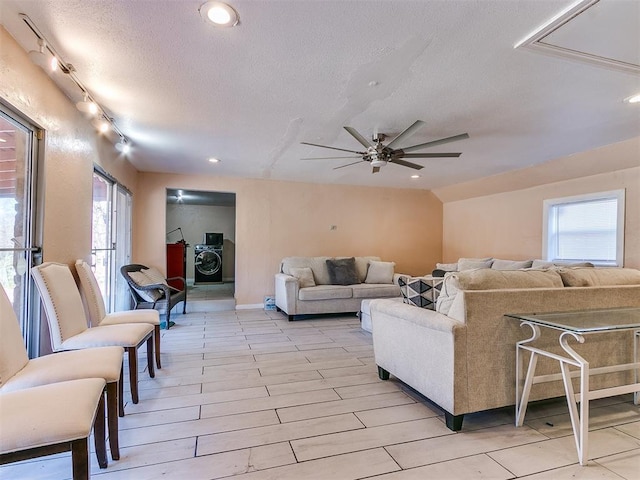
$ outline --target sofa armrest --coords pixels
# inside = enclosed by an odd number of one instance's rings
[[[275,294],[276,306],[289,315],[296,315],[296,304],[299,288],[299,282],[295,277],[282,273],[275,274]]]
[[[374,316],[374,311],[379,312],[386,316],[411,323],[421,327],[444,332],[452,332],[455,328],[464,326],[464,323],[432,310],[418,307],[400,302],[387,299],[379,299],[371,302],[372,319]]]

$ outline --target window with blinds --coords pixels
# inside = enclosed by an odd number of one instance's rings
[[[544,247],[543,254],[548,261],[567,262],[579,262],[588,261],[601,266],[623,266],[624,230],[624,213],[625,193],[624,189],[572,197],[544,200]]]

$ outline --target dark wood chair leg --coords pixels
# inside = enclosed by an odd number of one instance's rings
[[[105,417],[105,402],[104,397],[104,393],[100,398],[97,408],[94,423],[94,433],[95,449],[99,467],[102,469],[107,468],[108,463],[106,451]]]
[[[123,367],[121,367],[120,378],[119,376],[118,385],[118,413],[120,417],[124,417],[125,413],[124,410],[124,406],[123,383]]]
[[[73,440],[71,443],[72,469],[73,475],[73,480],[88,480],[90,471],[89,460],[89,455],[88,438]]]
[[[155,324],[154,329],[154,334],[155,350],[156,368],[161,369],[160,343],[161,335],[160,326]]]
[[[119,416],[118,407],[118,382],[111,382],[106,385],[107,395],[107,418],[109,442],[112,460],[119,460],[120,456],[119,449],[118,414]]]
[[[448,412],[445,412],[445,421],[447,428],[455,432],[459,431],[461,430],[464,417],[464,414],[460,415],[453,415]]]
[[[381,380],[388,380],[390,376],[390,372],[386,371],[386,370],[379,366],[378,367],[378,375]]]
[[[128,353],[129,366],[130,386],[132,401],[135,405],[139,402],[138,392],[137,351],[137,347],[127,347],[126,349]]]
[[[151,378],[155,378],[154,359],[154,340],[152,334],[147,340],[147,360],[149,375]]]

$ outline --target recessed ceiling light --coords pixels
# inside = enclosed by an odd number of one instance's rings
[[[410,178],[415,179],[420,178],[420,175],[416,174],[414,174],[410,176],[412,177]]]
[[[220,161],[220,160],[214,157],[210,157],[212,158],[209,158],[209,162],[214,163],[219,163]]]
[[[640,103],[640,94],[636,94],[625,99],[626,102],[629,103]]]
[[[217,1],[209,1],[200,6],[199,12],[202,18],[218,27],[231,27],[236,26],[239,22],[239,16],[236,10],[226,3]]]

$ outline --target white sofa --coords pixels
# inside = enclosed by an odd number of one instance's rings
[[[397,284],[397,279],[399,275],[392,272],[384,279],[386,283],[371,283],[372,277],[370,267],[371,262],[376,262],[376,266],[387,264],[392,267],[392,262],[381,262],[381,258],[373,256],[354,257],[358,283],[347,285],[338,285],[332,284],[327,266],[327,260],[331,260],[335,257],[317,256],[319,257],[287,257],[282,260],[280,271],[275,277],[275,298],[276,308],[288,315],[289,320],[294,320],[295,316],[315,314],[359,312],[362,299],[400,297],[400,290]],[[301,279],[292,274],[299,272],[295,269],[311,269],[314,286],[301,286]]]
[[[447,426],[454,431],[461,428],[464,414],[486,410],[515,404],[515,342],[528,338],[530,332],[521,328],[515,320],[503,316],[508,313],[523,313],[623,307],[640,307],[640,271],[632,269],[561,268],[546,270],[499,271],[490,269],[474,270],[447,274],[435,311],[384,299],[372,301],[370,306],[373,329],[374,352],[380,378],[387,379],[390,373],[422,394],[444,410]],[[628,331],[592,336],[583,344],[575,346],[576,351],[589,360],[592,367],[631,362],[633,357],[632,336]],[[560,396],[565,393],[561,382],[534,385],[530,399],[535,400]],[[629,381],[632,372],[595,376],[590,382],[594,388]],[[540,346],[560,353],[557,335],[543,328]],[[541,357],[536,374],[558,373],[557,363]]]

